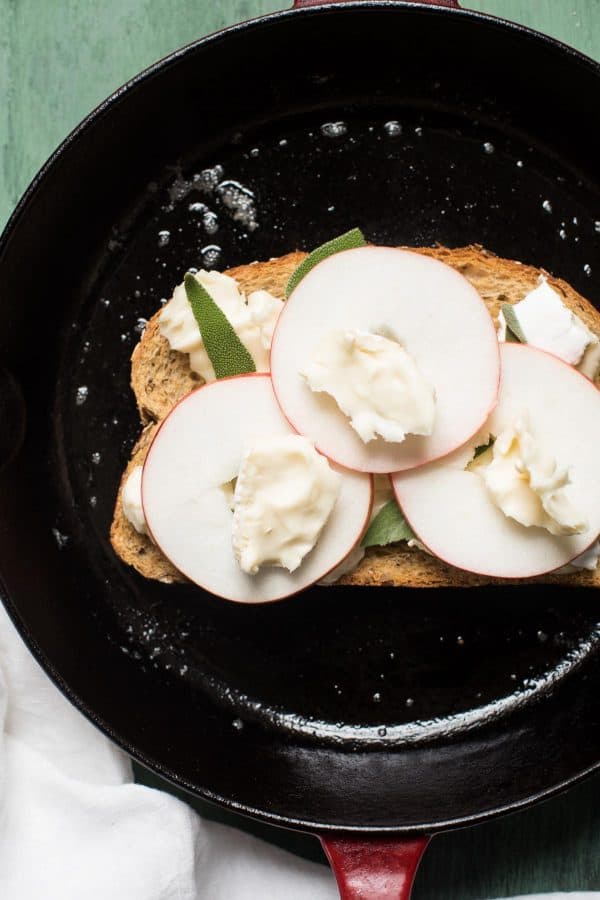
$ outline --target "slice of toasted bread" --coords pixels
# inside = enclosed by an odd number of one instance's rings
[[[165,558],[149,538],[137,532],[124,515],[121,503],[122,488],[133,467],[142,464],[158,425],[180,398],[202,383],[202,379],[190,369],[187,355],[171,350],[167,340],[159,334],[159,310],[149,322],[144,334],[132,355],[131,382],[144,428],[122,478],[117,497],[110,541],[120,558],[146,577],[167,582],[185,581],[184,577]],[[547,275],[549,284],[560,293],[564,303],[595,333],[600,335],[600,313],[568,284],[535,267],[497,257],[478,245],[461,248],[410,248],[443,261],[459,271],[479,292],[495,321],[503,302],[516,303],[535,287],[541,274]],[[357,585],[386,585],[411,587],[472,586],[501,581],[458,570],[423,552],[402,543],[383,548],[369,548],[364,558],[354,571],[342,578],[339,583]],[[299,251],[266,262],[256,262],[229,270],[227,274],[235,278],[245,292],[263,288],[282,298],[289,277],[306,254]],[[581,570],[563,575],[546,575],[529,581],[600,586],[600,571]]]
[[[187,354],[171,350],[167,340],[160,334],[159,327],[160,309],[149,321],[142,338],[132,353],[131,384],[143,424],[162,420],[179,399],[203,383],[203,379],[190,368]],[[277,297],[283,297],[289,277],[306,254],[298,251],[267,262],[256,262],[229,270],[225,273],[237,280],[242,290],[247,293],[256,290],[266,290]]]
[[[110,534],[111,543],[118,556],[145,577],[169,583],[186,580],[147,536],[138,532],[125,516],[122,504],[122,490],[129,475],[134,468],[142,465],[153,438],[158,428],[158,423],[152,423],[144,428],[132,452],[129,462],[123,474],[117,496]]]

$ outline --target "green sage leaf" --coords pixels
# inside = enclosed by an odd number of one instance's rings
[[[360,229],[355,228],[325,243],[311,252],[299,265],[292,274],[286,288],[285,293],[286,299],[311,269],[323,260],[336,253],[366,245],[366,241]]]
[[[184,278],[186,294],[202,336],[203,341],[217,379],[243,374],[255,372],[256,368],[253,358],[238,336],[228,319],[207,291],[189,271]]]
[[[413,532],[395,500],[391,500],[382,507],[369,526],[361,542],[361,547],[378,546],[384,546],[398,541],[416,539],[416,535]]]

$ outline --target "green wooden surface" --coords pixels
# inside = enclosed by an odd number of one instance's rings
[[[162,55],[199,36],[232,23],[281,8],[282,2],[271,0],[103,0],[0,0],[0,226],[4,223],[32,176],[54,147],[88,111],[125,80]],[[480,827],[438,837],[424,861],[418,880],[415,900],[464,900],[545,890],[600,889],[600,778],[596,778],[541,806]],[[464,5],[527,24],[551,34],[600,59],[600,0],[464,0]],[[195,806],[210,817],[236,824],[311,858],[319,858],[318,846],[311,839],[261,827],[194,801]],[[138,772],[140,780],[166,786],[148,773]]]

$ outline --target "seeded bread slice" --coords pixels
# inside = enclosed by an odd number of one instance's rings
[[[168,583],[186,580],[147,536],[138,532],[125,516],[122,504],[122,491],[127,479],[134,468],[142,465],[158,427],[158,423],[152,423],[144,428],[132,451],[130,459],[123,473],[118,491],[110,534],[111,543],[118,556],[145,577]]]
[[[122,488],[133,467],[142,464],[158,425],[178,400],[203,382],[201,377],[191,371],[187,355],[172,350],[159,331],[159,311],[151,319],[132,356],[131,382],[144,428],[122,478],[117,497],[111,532],[111,543],[119,557],[145,577],[169,582],[186,581],[146,536],[139,534],[124,516],[121,503]],[[600,336],[600,313],[568,284],[535,267],[500,258],[478,245],[461,248],[413,248],[418,252],[439,259],[463,274],[481,295],[495,321],[503,303],[516,303],[535,287],[541,274],[547,275],[549,284],[559,292],[566,306],[578,315],[591,331]],[[458,570],[423,552],[403,543],[383,548],[369,548],[364,558],[354,571],[341,579],[341,584],[402,586],[411,587],[472,586],[501,581]],[[262,289],[282,298],[289,277],[306,254],[299,251],[265,262],[257,262],[232,269],[226,273],[236,279],[245,292]],[[562,575],[548,575],[527,581],[600,586],[600,571],[582,571]]]
[[[203,379],[190,368],[187,354],[171,350],[167,340],[161,336],[159,329],[160,309],[149,321],[142,338],[132,353],[131,385],[135,395],[142,424],[162,420],[179,399],[203,383]],[[237,280],[242,290],[248,293],[257,290],[266,290],[278,297],[283,297],[285,288],[291,274],[307,254],[300,252],[294,252],[267,262],[256,262],[229,270],[225,273]]]

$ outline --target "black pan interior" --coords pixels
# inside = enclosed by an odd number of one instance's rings
[[[0,356],[5,413],[0,480],[0,567],[10,610],[51,674],[91,717],[140,760],[198,794],[274,822],[298,827],[417,830],[479,819],[551,792],[597,766],[600,731],[597,598],[584,590],[543,587],[429,591],[317,588],[277,605],[243,608],[190,588],[145,582],[115,560],[106,537],[118,480],[139,427],[129,385],[129,356],[144,324],[190,266],[228,266],[312,246],[356,224],[376,243],[462,245],[478,241],[494,252],[548,268],[599,304],[600,191],[597,164],[600,147],[593,106],[599,85],[598,67],[551,41],[473,14],[372,3],[274,16],[199,43],[160,64],[101,109],[66,144],[25,199],[4,237],[0,259]],[[14,454],[23,418],[26,439]],[[211,179],[230,184],[211,191]]]

